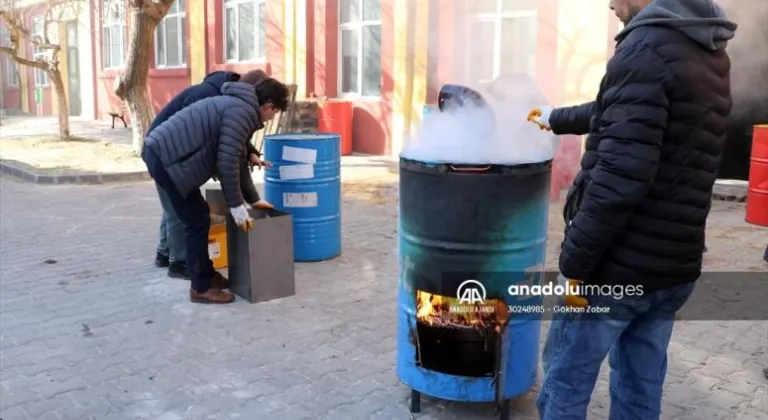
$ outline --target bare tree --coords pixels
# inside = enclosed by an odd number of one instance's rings
[[[147,90],[147,83],[154,32],[158,24],[164,17],[175,0],[110,0],[114,3],[126,8],[129,18],[129,38],[128,53],[124,70],[121,75],[116,87],[115,93],[127,106],[132,123],[134,152],[140,152],[145,134],[154,117],[154,113],[149,98]]]
[[[53,86],[56,97],[58,108],[59,138],[63,140],[70,140],[70,133],[68,101],[60,68],[59,56],[62,50],[59,40],[59,24],[79,15],[79,11],[86,3],[81,0],[43,0],[44,7],[42,23],[38,26],[28,25],[24,10],[29,7],[29,2],[23,2],[19,0],[0,0],[0,20],[4,23],[9,36],[0,46],[0,52],[8,55],[18,64],[40,70],[45,72]],[[35,52],[30,57],[27,51],[27,45],[32,45]]]

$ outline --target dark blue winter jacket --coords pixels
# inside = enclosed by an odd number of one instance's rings
[[[218,173],[223,194],[230,208],[253,203],[258,197],[250,172],[243,168],[247,158],[247,144],[255,131],[264,127],[257,112],[258,102],[253,85],[239,82],[226,82],[221,89],[221,95],[199,100],[177,112],[150,132],[144,144],[158,156],[178,192],[184,197],[197,190],[215,174]]]
[[[207,75],[200,84],[189,86],[172,99],[156,116],[149,128],[147,134],[148,135],[158,126],[182,109],[200,100],[210,97],[221,95],[221,88],[224,83],[229,82],[235,82],[239,80],[241,76],[234,72],[217,71]],[[250,153],[260,154],[249,140],[248,144]]]
[[[620,284],[643,285],[647,292],[697,280],[701,272],[706,218],[710,209],[712,190],[726,138],[726,122],[732,106],[730,90],[730,61],[725,49],[726,42],[734,36],[736,25],[726,20],[723,11],[710,0],[655,0],[638,14],[618,35],[615,53],[609,62],[595,102],[574,107],[557,109],[551,114],[550,123],[555,134],[588,134],[580,171],[568,196],[565,212],[567,226],[558,268],[565,277],[595,284]]]

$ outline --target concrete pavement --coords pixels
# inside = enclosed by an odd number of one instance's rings
[[[490,406],[445,403],[424,399],[421,414],[412,416],[408,411],[409,390],[399,384],[393,369],[395,345],[396,239],[397,193],[386,187],[378,187],[378,200],[369,200],[358,194],[343,200],[344,255],[332,261],[296,265],[297,296],[252,306],[239,299],[237,304],[220,307],[189,304],[187,297],[188,282],[170,279],[151,265],[160,211],[152,184],[41,187],[1,178],[0,197],[0,417],[4,420],[196,420],[200,419],[285,420],[317,419],[352,420],[467,420],[496,418]],[[762,369],[768,366],[768,324],[764,321],[692,321],[678,323],[672,343],[663,419],[702,420],[718,419],[761,420],[768,418],[768,398]],[[743,206],[733,203],[715,203],[708,241],[712,263],[736,268],[759,264],[767,235],[743,224]],[[603,370],[592,401],[590,419],[607,419],[607,369]],[[513,403],[513,419],[536,419],[535,391]],[[560,239],[559,208],[553,208],[549,262],[553,264]],[[755,247],[754,259],[746,254]]]

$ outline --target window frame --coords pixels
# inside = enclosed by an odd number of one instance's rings
[[[355,21],[343,23],[341,21],[341,0],[337,4],[337,17],[338,27],[337,34],[338,38],[337,43],[337,96],[339,98],[347,98],[375,100],[381,99],[383,92],[383,86],[381,86],[379,95],[362,95],[363,79],[363,31],[365,27],[379,26],[381,31],[382,24],[381,11],[377,20],[364,20],[363,13],[365,0],[350,0],[357,2],[360,13],[359,19]],[[343,92],[342,88],[343,82],[343,55],[342,42],[343,38],[342,33],[346,30],[353,30],[358,33],[357,58],[359,71],[357,87],[355,92]],[[381,8],[381,1],[378,6]]]
[[[102,38],[101,47],[101,66],[103,70],[116,70],[123,69],[125,65],[125,60],[126,50],[125,41],[127,25],[125,13],[125,5],[124,0],[101,0],[101,34]],[[120,65],[113,65],[114,58],[111,56],[112,50],[112,35],[115,28],[119,28],[120,40]],[[119,12],[119,18],[115,19],[111,18],[111,13],[105,13],[114,6]],[[110,41],[109,45],[105,45],[105,32],[110,29]],[[105,60],[105,56],[109,56],[109,60]]]
[[[5,86],[12,88],[17,88],[20,84],[20,77],[18,73],[18,65],[10,55],[4,55],[4,64],[6,76],[4,82]],[[10,47],[10,31],[5,24],[4,26],[0,26],[0,46],[6,47]]]
[[[267,47],[266,39],[264,44],[265,48],[262,52],[261,45],[260,34],[264,32],[266,38],[266,0],[222,0],[222,36],[222,62],[228,64],[244,64],[265,63],[267,55],[266,53]],[[235,9],[237,26],[237,38],[240,38],[239,17],[239,13],[238,6],[242,4],[251,4],[255,4],[256,20],[255,31],[254,36],[256,48],[256,58],[248,60],[240,60],[239,42],[235,46],[237,59],[227,59],[228,44],[227,31],[227,9],[231,8]],[[259,10],[262,4],[265,9],[263,27],[259,15]]]
[[[0,46],[6,47],[10,47],[11,46],[10,37],[10,31],[6,24],[4,22],[3,24],[0,28]]]
[[[493,46],[493,53],[492,57],[493,63],[492,75],[490,80],[475,80],[474,82],[482,84],[490,82],[494,80],[500,76],[501,67],[503,22],[509,19],[532,19],[536,20],[536,24],[537,38],[539,33],[538,18],[539,13],[537,9],[510,11],[503,11],[503,0],[496,0],[496,8],[495,12],[489,13],[475,13],[471,15],[467,22],[467,33],[470,34],[472,30],[472,25],[481,22],[490,22],[494,25]],[[467,63],[464,69],[466,75],[471,75],[471,63]]]
[[[162,20],[158,24],[155,30],[154,39],[154,67],[158,69],[171,69],[186,68],[189,66],[187,52],[187,43],[182,33],[188,36],[186,31],[187,19],[186,0],[183,7],[174,12],[166,14]],[[177,19],[179,24],[179,29],[176,42],[179,48],[180,58],[180,63],[177,65],[159,64],[158,34],[161,29],[164,35],[163,39],[166,45],[165,51],[165,63],[167,63],[167,51],[168,39],[165,30],[166,19]],[[177,6],[179,0],[175,0],[173,4]],[[184,31],[181,30],[183,26]]]
[[[45,30],[45,26],[44,17],[40,15],[31,18],[31,28],[30,35],[34,37],[43,37]],[[46,71],[38,68],[34,68],[33,76],[34,78],[35,87],[48,87],[50,82]],[[47,52],[42,50],[36,45],[32,44],[32,58],[37,61],[41,56],[46,58]]]
[[[6,72],[6,86],[11,87],[18,88],[20,85],[20,81],[19,68],[17,64],[10,56],[6,56],[5,62]]]

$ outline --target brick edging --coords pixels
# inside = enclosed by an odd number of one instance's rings
[[[70,174],[59,174],[53,175],[41,174],[0,160],[0,173],[14,177],[22,180],[36,184],[54,185],[61,184],[101,184],[113,182],[123,182],[142,181],[152,179],[147,171],[119,173],[92,173]]]

